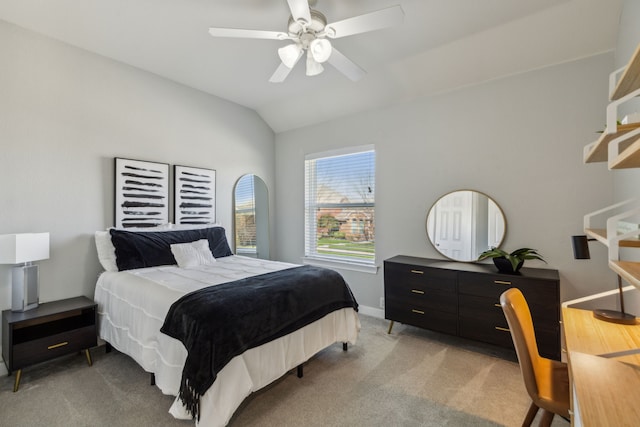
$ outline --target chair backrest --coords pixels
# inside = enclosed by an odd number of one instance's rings
[[[538,350],[533,323],[528,305],[521,291],[516,288],[511,288],[500,295],[500,302],[504,313],[507,320],[526,388],[528,393],[532,399],[536,400],[538,395],[538,389],[535,372],[537,367],[542,361],[540,356]]]

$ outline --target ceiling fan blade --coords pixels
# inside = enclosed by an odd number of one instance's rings
[[[334,38],[338,38],[376,30],[396,25],[402,23],[404,17],[404,13],[400,5],[396,5],[385,9],[357,16],[332,23],[326,25],[325,30],[328,37]]]
[[[291,67],[288,67],[283,61],[273,74],[269,80],[269,82],[275,83],[279,83],[285,80],[285,79],[303,55],[304,51],[300,50],[297,57],[293,62]]]
[[[295,21],[303,20],[307,23],[311,22],[310,10],[308,0],[287,0],[292,16]]]
[[[256,39],[265,39],[284,40],[289,38],[288,34],[283,32],[259,30],[236,29],[230,28],[213,28],[209,28],[209,34],[215,37],[249,38]]]
[[[360,80],[366,73],[364,70],[345,56],[334,47],[332,51],[331,55],[327,61],[351,80],[356,81]]]
[[[287,67],[284,63],[281,63],[269,80],[269,82],[274,83],[279,83],[283,82],[290,72],[291,72],[292,68]]]

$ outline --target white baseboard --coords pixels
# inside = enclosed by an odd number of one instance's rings
[[[359,308],[359,313],[373,317],[383,319],[385,318],[383,309],[360,305]]]

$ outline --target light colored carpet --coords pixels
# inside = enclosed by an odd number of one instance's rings
[[[305,364],[303,379],[298,379],[293,371],[271,385],[249,397],[231,420],[230,426],[520,426],[529,404],[515,356],[512,352],[399,324],[395,325],[392,335],[387,335],[388,321],[361,316],[362,330],[357,344],[344,353],[341,344],[332,345]],[[94,366],[89,368],[83,355],[73,355],[25,369],[20,390],[12,393],[13,376],[0,378],[0,426],[191,426],[193,422],[174,420],[167,411],[174,397],[162,395],[158,388],[149,386],[149,376],[128,357],[116,351],[105,355],[103,348],[93,349]],[[564,427],[570,424],[556,416],[552,426]]]

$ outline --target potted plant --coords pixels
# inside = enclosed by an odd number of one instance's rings
[[[507,273],[517,273],[522,266],[525,260],[532,259],[537,259],[546,262],[541,255],[537,253],[537,250],[529,248],[521,248],[509,253],[498,248],[493,247],[489,250],[485,251],[478,257],[478,261],[480,261],[488,258],[492,258],[495,265],[499,271]]]

